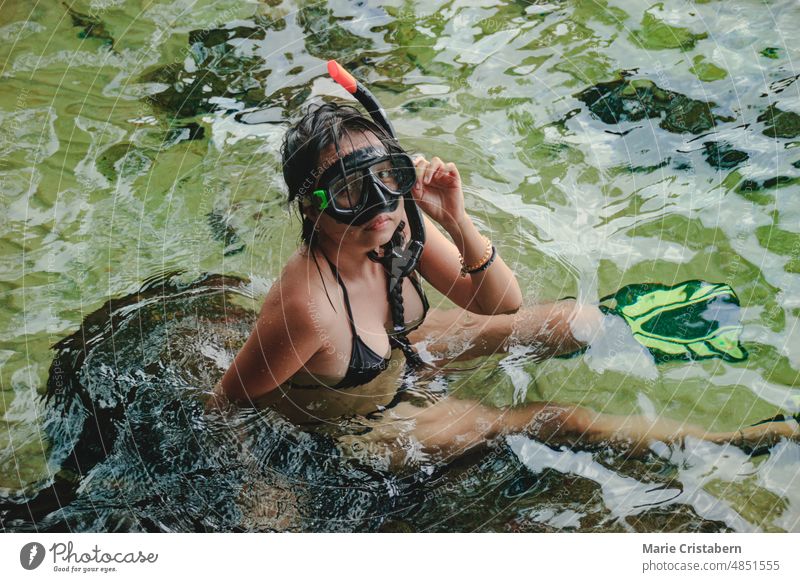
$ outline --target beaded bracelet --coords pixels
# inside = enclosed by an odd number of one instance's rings
[[[466,271],[468,274],[472,274],[477,273],[484,271],[489,268],[494,261],[497,255],[496,249],[494,245],[492,245],[491,250],[491,254],[488,260],[482,265],[474,269]]]
[[[495,249],[490,240],[481,234],[486,244],[486,248],[484,254],[478,262],[473,265],[465,265],[462,256],[458,255],[461,263],[461,276],[464,277],[468,274],[482,270],[481,267],[488,266],[487,262],[490,262],[494,259]]]

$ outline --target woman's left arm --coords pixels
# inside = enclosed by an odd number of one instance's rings
[[[480,234],[465,210],[460,176],[454,163],[446,164],[436,156],[429,162],[422,156],[415,160],[419,177],[412,192],[415,199],[424,212],[443,227],[452,239],[452,243],[426,218],[426,241],[420,264],[420,272],[432,285],[459,306],[475,313],[486,315],[517,312],[522,303],[522,294],[515,276],[503,260],[498,249],[491,264],[485,269],[462,276],[462,263],[472,268],[485,264],[491,257],[491,243]]]

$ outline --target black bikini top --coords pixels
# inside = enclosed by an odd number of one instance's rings
[[[391,358],[391,353],[385,358],[376,353],[360,339],[357,333],[346,288],[335,266],[329,259],[325,257],[342,290],[349,323],[352,333],[352,349],[347,371],[343,379],[331,388],[338,389],[354,387],[369,382],[386,369]],[[406,325],[404,329],[398,332],[387,332],[391,348],[400,347],[408,358],[413,358],[416,354],[411,347],[406,335],[421,325],[429,309],[429,304],[420,283],[417,273],[415,272],[409,278],[419,295],[423,305],[423,315],[419,320]]]

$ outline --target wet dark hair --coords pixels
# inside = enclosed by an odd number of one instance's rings
[[[371,132],[380,140],[389,153],[407,153],[394,138],[389,135],[386,130],[367,117],[354,107],[333,102],[308,105],[302,118],[286,132],[281,148],[283,173],[289,193],[288,198],[289,205],[297,199],[302,222],[301,240],[310,248],[314,245],[314,222],[304,215],[302,209],[302,200],[310,194],[323,170],[319,163],[320,153],[331,144],[341,144],[342,137],[353,132]]]

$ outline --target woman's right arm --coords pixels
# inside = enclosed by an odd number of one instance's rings
[[[229,400],[242,404],[251,404],[253,400],[273,390],[300,370],[323,345],[319,331],[319,317],[314,318],[311,311],[314,304],[310,297],[304,293],[290,292],[278,282],[272,287],[265,300],[254,328],[246,342],[223,377],[220,384],[223,393]]]

